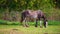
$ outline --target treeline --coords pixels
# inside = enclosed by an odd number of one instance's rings
[[[57,6],[55,5],[59,6],[60,4],[59,4],[60,2],[57,0],[0,0],[0,9],[3,8],[7,8],[15,10],[19,10],[28,9],[40,9],[49,8]],[[57,5],[57,4],[58,4],[58,5]]]
[[[56,18],[57,20],[60,20],[60,18],[59,18],[60,16],[59,15],[60,15],[60,12],[55,11],[56,9],[53,9],[53,8],[60,8],[60,0],[0,0],[0,19],[3,19],[4,18],[4,19],[11,20],[12,18],[13,20],[19,20],[18,16],[20,16],[20,13],[22,10],[25,10],[25,9],[31,9],[31,10],[41,10],[44,11],[46,14],[47,15],[48,19],[55,19]],[[54,15],[56,14],[57,16]],[[2,17],[4,17],[2,18]],[[7,17],[5,18],[5,17]],[[58,19],[57,18],[58,17]],[[55,12],[54,11],[55,11]],[[58,14],[57,13],[58,13]],[[18,15],[19,14],[19,15]],[[14,18],[14,19],[13,19]]]

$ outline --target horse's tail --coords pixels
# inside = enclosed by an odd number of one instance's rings
[[[21,23],[25,18],[25,17],[29,15],[29,11],[25,10],[27,11],[22,12],[21,15]]]
[[[23,16],[23,12],[21,15],[21,24],[23,21],[24,17]]]

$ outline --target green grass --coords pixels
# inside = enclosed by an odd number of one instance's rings
[[[36,27],[32,26],[28,27],[24,27],[19,25],[0,25],[0,30],[1,32],[0,33],[7,34],[11,33],[12,30],[15,34],[16,33],[22,34],[20,33],[25,34],[42,34],[46,33],[51,34],[58,34],[59,33],[60,34],[60,27],[59,29],[60,26],[56,25],[55,27],[55,25],[51,26],[51,25],[46,28],[43,27],[43,28],[38,27],[40,26]],[[3,33],[6,32],[8,33]]]
[[[0,25],[21,25],[21,23],[16,21],[17,22],[14,21],[10,22],[12,21],[0,20]],[[53,20],[49,20],[48,23],[48,25],[60,25],[60,21]],[[29,22],[29,25],[35,25],[35,22]],[[39,22],[38,25],[40,25]]]
[[[58,21],[52,20],[54,21],[50,20],[48,22],[48,27],[46,28],[42,27],[44,28],[40,28],[39,24],[38,22],[38,27],[34,27],[35,23],[34,22],[30,22],[29,25],[29,27],[23,27],[20,22],[14,22],[13,20],[13,22],[2,20],[0,20],[0,34],[60,34],[60,21]]]

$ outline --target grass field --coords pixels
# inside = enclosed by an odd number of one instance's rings
[[[0,25],[0,34],[60,34],[60,26],[56,26],[52,25],[54,26],[49,26],[46,28],[42,27],[44,28],[40,28],[39,25],[37,28],[33,26],[28,27],[24,27],[17,25]]]
[[[5,23],[2,25],[0,25],[0,34],[60,34],[60,21],[48,21],[48,25],[49,24],[47,28],[43,28],[45,27],[41,28],[38,26],[39,27],[34,27],[34,23],[31,22],[30,25],[30,27],[23,27],[21,24],[20,26],[18,22],[17,21],[14,25],[14,22],[13,24],[10,22],[9,21],[7,26],[7,24],[5,25],[6,22],[4,20]],[[3,23],[1,20],[0,23]],[[12,24],[12,25],[11,26],[11,24]]]

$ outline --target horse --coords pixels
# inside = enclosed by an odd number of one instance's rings
[[[40,10],[23,10],[21,14],[21,22],[24,24],[22,25],[28,27],[29,26],[28,23],[29,19],[34,19],[35,23],[35,27],[37,27],[38,21],[40,22],[40,27],[42,27],[42,23],[41,18],[42,18],[44,23],[43,24],[46,29],[48,23],[47,20],[47,19],[44,13]]]

